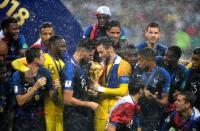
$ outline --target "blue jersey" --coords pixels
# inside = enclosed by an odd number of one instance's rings
[[[147,88],[152,94],[156,95],[158,99],[162,99],[162,93],[167,93],[168,95],[170,88],[170,83],[171,81],[169,73],[163,68],[161,67],[156,66],[151,73],[146,72],[139,68],[139,66],[136,66],[133,73],[133,78],[135,77],[139,77],[144,81]],[[163,108],[158,102],[153,99],[149,99],[145,97],[141,97],[138,102],[140,104],[141,108],[140,119],[140,123],[142,130],[146,131],[153,130],[158,130],[159,126],[160,117],[162,116]]]
[[[20,55],[20,50],[25,49],[29,48],[28,47],[27,43],[26,42],[25,37],[23,35],[19,35],[19,37],[17,41],[10,41],[5,37],[1,39],[6,39],[4,40],[8,41],[8,53],[7,60],[10,61],[14,60],[23,56]]]
[[[189,73],[186,85],[186,90],[189,90],[193,92],[196,96],[196,99],[195,108],[196,106],[199,111],[200,109],[200,101],[199,103],[200,97],[200,68],[196,69],[190,68],[189,71]]]
[[[87,86],[87,78],[85,70],[79,64],[73,57],[65,64],[63,71],[64,85],[63,91],[70,90],[74,91],[73,92],[73,97],[80,100],[85,101],[89,101],[90,95],[89,97]],[[93,111],[89,107],[77,106],[65,106],[64,111],[64,129],[65,131],[84,130],[93,130]]]
[[[156,66],[150,74],[149,74],[141,69],[140,70],[139,66],[136,66],[133,73],[132,77],[135,78],[135,77],[139,77],[144,81],[147,88],[153,95],[157,94],[157,96],[160,100],[162,98],[161,93],[169,93],[170,87],[170,83],[171,81],[169,73],[163,68],[161,67]],[[144,97],[145,98],[141,98],[140,105],[141,103],[141,109],[142,115],[143,113],[145,117],[158,117],[160,114],[160,105],[156,102],[148,99]]]
[[[13,82],[14,92],[16,96],[20,95],[24,95],[26,93],[30,90],[38,79],[42,77],[46,77],[46,85],[43,85],[45,86],[39,88],[35,93],[31,100],[23,105],[17,105],[16,113],[16,116],[20,117],[29,117],[33,114],[32,113],[40,112],[44,112],[44,96],[47,95],[48,91],[52,89],[53,86],[52,83],[51,73],[46,69],[42,67],[40,67],[37,73],[37,76],[34,77],[32,82],[27,82],[23,73],[18,71],[16,71],[13,75],[12,84]]]
[[[199,131],[200,127],[200,114],[198,109],[194,108],[192,110],[192,113],[190,117],[187,121],[183,119],[183,118],[180,114],[179,112],[175,111],[171,113],[170,114],[166,119],[161,131],[171,130],[176,131]]]
[[[188,76],[188,70],[184,65],[180,64],[178,64],[172,68],[172,66],[170,65],[165,64],[164,57],[158,56],[156,58],[156,62],[158,66],[160,66],[164,68],[169,72],[171,79],[170,93],[169,100],[171,103],[174,102],[173,95],[173,93],[176,91],[174,90],[181,91],[185,90],[186,81]]]
[[[167,47],[162,44],[158,43],[157,42],[155,50],[156,54],[156,56],[164,56],[167,49]],[[146,41],[145,43],[139,44],[138,44],[135,46],[137,51],[141,51],[140,50],[145,48],[149,46],[148,45]]]

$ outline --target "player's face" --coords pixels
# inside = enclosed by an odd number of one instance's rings
[[[41,28],[40,35],[41,41],[46,44],[48,43],[48,39],[52,36],[54,35],[54,31],[52,27],[47,27],[49,28]]]
[[[196,54],[193,54],[191,60],[193,69],[194,68],[200,68],[200,55]]]
[[[174,57],[174,53],[172,51],[168,50],[165,54],[164,58],[165,60],[165,64],[166,62],[167,66],[172,66],[177,64],[178,62],[178,60]]]
[[[188,104],[188,103],[185,102],[185,96],[181,95],[178,95],[176,101],[175,100],[176,110],[180,112],[181,112],[185,110],[187,108]]]
[[[97,45],[97,51],[101,60],[103,61],[107,61],[110,57],[109,58],[109,53],[108,49],[105,49],[103,45],[99,45],[98,47]]]
[[[41,49],[40,53],[40,57],[38,58],[37,59],[38,65],[44,65],[45,60],[43,51]]]
[[[11,40],[17,41],[19,36],[19,25],[16,23],[10,23],[8,27],[5,32],[6,37],[8,37],[8,39],[13,39]]]
[[[99,14],[97,17],[98,23],[100,27],[104,27],[109,21],[110,17],[107,15],[103,14]]]
[[[149,43],[156,43],[160,38],[160,32],[159,28],[155,27],[149,27],[145,34],[146,38]]]
[[[124,59],[130,63],[131,65],[135,65],[137,62],[137,55],[138,54],[134,53],[129,52],[131,53],[127,53],[124,55]]]
[[[89,50],[91,51],[87,51],[86,58],[88,62],[92,62],[93,61],[93,57],[95,50]]]
[[[63,38],[61,41],[60,39],[57,43],[56,48],[55,46],[56,52],[58,55],[58,56],[63,57],[65,54],[67,50],[67,46],[65,41]]]
[[[120,38],[120,34],[121,32],[120,27],[113,27],[109,30],[106,31],[108,32],[106,32],[108,37],[109,37],[116,43],[118,43]]]
[[[147,59],[143,56],[142,55],[138,55],[138,62],[137,60],[138,66],[142,69],[146,69],[148,67],[148,63]]]

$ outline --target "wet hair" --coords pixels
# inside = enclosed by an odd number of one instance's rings
[[[50,37],[48,41],[48,48],[52,46],[57,46],[57,42],[60,42],[58,41],[65,39],[63,37],[55,35],[54,35]]]
[[[130,95],[134,95],[138,93],[140,89],[144,89],[145,88],[145,84],[144,83],[141,79],[141,78],[136,77],[136,78],[131,79],[128,86],[129,92]]]
[[[180,59],[180,58],[182,54],[181,48],[179,46],[173,45],[174,46],[170,46],[168,49],[169,52],[170,50],[173,54],[173,55],[177,60]]]
[[[146,28],[146,31],[148,31],[149,27],[159,28],[159,32],[160,31],[160,27],[158,23],[154,22],[152,22],[148,24]]]
[[[115,20],[110,21],[107,25],[107,30],[109,30],[113,27],[119,27],[121,31],[121,27],[119,21]]]
[[[183,95],[185,97],[185,101],[186,103],[190,103],[191,105],[191,107],[193,107],[195,103],[196,99],[196,98],[195,94],[190,91],[183,91],[185,92],[180,92],[179,96],[180,95]]]
[[[46,22],[42,23],[39,27],[39,30],[41,33],[41,29],[44,28],[54,28],[52,23],[50,22]]]
[[[200,47],[198,47],[193,50],[193,54],[195,54],[200,55]]]
[[[138,55],[144,56],[145,58],[149,58],[153,60],[154,62],[155,60],[156,54],[154,49],[150,48],[145,48],[141,49],[138,53]]]
[[[102,46],[106,49],[108,49],[111,45],[113,48],[114,42],[111,38],[105,37],[102,38],[97,40],[97,46],[104,45]]]
[[[10,23],[17,23],[18,22],[17,19],[16,19],[13,17],[4,17],[1,22],[1,28],[2,30],[9,27]]]
[[[35,58],[39,58],[40,56],[40,54],[41,48],[36,47],[32,47],[28,49],[27,49],[25,53],[26,60],[28,64],[31,64],[34,60]]]
[[[82,49],[90,51],[95,49],[96,47],[96,42],[95,41],[88,38],[82,38],[77,45],[76,49],[78,50]]]
[[[118,52],[118,56],[119,54],[123,59],[127,54],[137,56],[137,52],[135,46],[133,45],[129,45],[125,47],[119,50],[121,51]]]

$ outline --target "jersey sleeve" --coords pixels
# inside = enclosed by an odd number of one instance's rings
[[[23,58],[19,58],[13,61],[12,60],[12,65],[14,69],[19,71],[24,72],[28,70],[29,68],[27,66],[27,62],[25,57]]]
[[[126,102],[124,103],[119,105],[112,110],[109,120],[109,124],[110,123],[116,126],[118,124],[128,124],[133,118],[135,107],[132,103]]]
[[[93,27],[94,26],[90,25],[88,26],[87,26],[84,32],[83,37],[84,38],[89,38],[90,36],[91,30],[92,32]]]
[[[179,66],[181,70],[179,73],[181,74],[178,74],[182,76],[181,77],[179,81],[178,80],[178,85],[177,85],[180,91],[184,91],[185,89],[186,82],[188,77],[188,69],[183,65],[179,65]],[[175,80],[176,82],[176,77]]]
[[[23,87],[24,88],[21,82],[21,73],[18,71],[17,71],[13,74],[12,81],[12,86],[14,89],[14,93],[17,97],[17,95],[22,95],[23,91]]]
[[[23,35],[19,35],[19,37],[18,41],[20,45],[20,49],[27,49],[28,47],[27,43],[24,36]]]
[[[119,79],[119,87],[115,88],[110,88],[106,87],[103,89],[105,89],[103,93],[109,95],[119,96],[123,96],[127,94],[128,94],[128,85],[130,78],[132,70],[130,64],[128,62],[124,61],[122,64],[121,63],[118,71]]]
[[[162,93],[169,93],[170,88],[171,80],[169,73],[163,68],[162,67],[162,71],[164,79],[162,87]]]
[[[65,64],[63,71],[62,69],[62,74],[64,81],[64,90],[73,90],[74,82],[75,82],[74,79],[74,72],[75,74],[73,65],[69,60],[69,62]]]

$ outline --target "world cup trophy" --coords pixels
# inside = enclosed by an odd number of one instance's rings
[[[100,76],[102,75],[103,69],[101,65],[97,62],[92,62],[91,67],[89,71],[89,76],[91,81],[94,82],[99,81]]]
[[[90,83],[98,82],[100,77],[101,77],[103,70],[102,66],[97,62],[92,62],[89,70],[89,75]],[[97,97],[98,95],[98,94],[94,89],[90,88],[88,91],[92,96]]]

